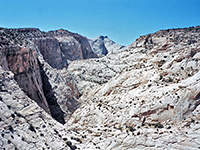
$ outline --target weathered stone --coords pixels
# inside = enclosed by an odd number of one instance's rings
[[[118,44],[111,40],[106,36],[98,36],[97,38],[93,39],[89,39],[89,42],[91,46],[93,51],[97,54],[99,55],[97,56],[104,56],[110,53],[114,53],[118,51],[123,50],[125,47]]]
[[[70,43],[77,42],[75,45],[82,43],[77,34],[73,34],[63,30],[48,32],[42,32],[38,29],[0,29],[0,34],[3,38],[0,44],[0,86],[0,144],[2,148],[9,149],[111,149],[117,150],[126,149],[199,149],[200,121],[200,74],[199,70],[200,63],[198,54],[200,47],[200,27],[191,27],[193,28],[163,30],[149,35],[143,36],[138,39],[131,45],[123,50],[108,55],[102,58],[85,60],[75,60],[78,59],[84,59],[84,46],[75,52],[64,52]],[[36,104],[35,99],[28,94],[31,89],[33,94],[36,90],[40,90],[46,100],[50,113],[48,114]],[[67,69],[63,64],[57,68],[57,61],[47,61],[49,58],[66,58],[67,62],[70,55],[77,55],[70,58],[75,61],[70,63]],[[30,88],[22,79],[33,79],[41,80],[36,84],[35,82],[27,82],[34,88]],[[48,46],[55,48],[49,48],[49,55],[56,53],[55,56],[44,56],[48,50]],[[41,48],[37,42],[33,43],[35,39],[41,41]],[[61,62],[65,63],[64,59],[57,59]],[[38,48],[43,49],[43,55]]]

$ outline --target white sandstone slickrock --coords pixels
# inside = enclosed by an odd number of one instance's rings
[[[106,36],[98,36],[97,38],[93,39],[88,39],[88,40],[93,51],[95,53],[99,56],[104,56],[111,53],[119,51],[124,49],[125,47],[118,44],[111,40]]]
[[[140,37],[131,45],[122,50],[111,53],[104,57],[85,60],[77,60],[70,63],[67,69],[58,70],[50,66],[42,57],[38,57],[42,67],[59,105],[65,114],[65,124],[63,125],[57,122],[22,91],[15,80],[12,72],[6,70],[0,67],[0,139],[0,147],[7,149],[59,149],[102,150],[161,150],[165,149],[184,150],[198,150],[200,146],[200,62],[199,54],[200,50],[200,27],[190,27],[192,28],[163,30],[158,32]],[[77,107],[72,111],[69,111],[72,100],[78,101]],[[67,115],[74,112],[70,117]],[[79,99],[79,92],[82,96]]]
[[[1,120],[0,124],[1,128],[0,129],[1,133],[0,135],[1,143],[1,147],[7,149],[19,149],[23,150],[28,149],[43,149],[41,148],[48,149],[60,149],[64,148],[68,149],[65,143],[62,139],[58,134],[65,136],[67,131],[61,124],[54,120],[41,108],[34,101],[27,97],[23,91],[19,88],[17,84],[14,80],[14,76],[11,72],[2,70],[0,67],[1,84],[2,82],[4,90],[1,91],[0,112],[1,110],[0,116]],[[55,132],[54,129],[58,131],[58,133]]]
[[[93,139],[99,136],[99,141],[95,140],[96,147],[100,146],[100,149],[199,149],[200,134],[200,111],[199,107],[200,101],[200,59],[197,57],[200,50],[200,27],[194,28],[176,29],[160,31],[153,34],[141,37],[129,47],[122,51],[111,54],[99,59],[95,59],[72,62],[69,66],[68,70],[74,74],[78,87],[83,94],[80,100],[83,104],[79,109],[78,108],[67,123],[71,129],[76,128],[85,133],[88,129],[92,130],[87,132],[88,138]],[[95,81],[104,81],[104,83]],[[110,73],[108,78],[107,72]]]

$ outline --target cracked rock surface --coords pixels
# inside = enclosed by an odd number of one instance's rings
[[[104,56],[111,53],[121,50],[125,47],[123,46],[118,44],[111,40],[106,36],[98,36],[97,38],[93,39],[89,39],[89,42],[93,51],[99,56]]]
[[[67,146],[66,142],[69,138],[70,133],[63,126],[63,125],[54,120],[50,115],[46,113],[43,109],[38,106],[36,102],[30,99],[19,87],[14,79],[14,74],[9,71],[5,71],[0,67],[0,79],[1,83],[0,96],[0,147],[6,149],[12,150],[17,149],[24,150],[28,149],[32,150],[39,149],[71,149]]]
[[[68,126],[73,129],[78,129],[83,133],[87,133],[88,137],[93,143],[93,145],[86,145],[85,149],[93,148],[100,149],[199,149],[200,134],[200,95],[200,71],[199,73],[200,65],[199,52],[200,46],[200,27],[195,27],[183,29],[174,29],[161,31],[138,38],[135,42],[123,51],[108,55],[104,58],[88,60],[74,62],[70,64],[69,69],[74,75],[78,86],[83,95],[79,100],[84,104],[78,109],[77,109],[68,122]]]
[[[63,78],[60,72],[59,67],[57,68],[52,67],[52,63],[54,64],[55,59],[49,55],[57,56],[57,53],[51,53],[51,51],[58,48],[54,44],[55,39],[48,42],[50,43],[42,43],[49,48],[50,53],[46,52],[44,55],[33,40],[45,37],[47,33],[42,32],[37,29],[8,29],[2,28],[0,31],[0,35],[1,39],[0,44],[0,58],[1,62],[0,66],[6,71],[10,71],[14,74],[14,78],[17,83],[21,89],[25,92],[28,97],[32,99],[41,107],[55,119],[64,125],[66,119],[78,108],[80,104],[77,100],[80,96],[76,86],[69,74],[64,77]],[[50,63],[46,58],[45,58],[47,54],[52,60]],[[66,30],[64,35],[69,34]],[[41,49],[46,51],[46,47]]]
[[[75,33],[73,40],[63,36],[69,33],[65,31],[61,30],[42,33],[36,29],[29,29],[19,31],[14,29],[10,30],[0,29],[1,38],[0,41],[0,147],[6,149],[43,149],[96,150],[100,149],[105,150],[139,150],[143,149],[152,150],[172,149],[177,150],[198,150],[200,146],[200,43],[200,26],[181,29],[176,29],[162,30],[155,33],[139,37],[135,42],[122,50],[111,53],[101,58],[95,58],[84,60],[76,60],[84,58],[85,53],[78,50],[72,54],[72,62],[68,63],[69,59],[67,57],[69,53],[64,53],[62,47],[71,49],[73,46],[68,44],[75,39],[81,43],[83,42]],[[34,93],[41,93],[41,97],[34,99],[35,96],[30,96],[29,92]],[[40,105],[39,100],[43,102],[46,106]],[[82,45],[83,49],[87,47],[87,43]],[[54,36],[54,40],[49,40],[50,36]],[[22,82],[26,79],[29,84]],[[56,56],[51,56],[54,52]],[[39,43],[45,39],[45,42]]]

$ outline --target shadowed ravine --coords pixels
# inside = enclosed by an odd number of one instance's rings
[[[38,60],[39,67],[40,65],[40,70],[42,82],[42,86],[44,94],[45,97],[49,106],[50,111],[53,118],[57,120],[59,122],[63,124],[65,123],[64,117],[64,113],[59,106],[57,102],[57,100],[52,89],[52,87],[48,80],[48,78],[44,71],[42,66]]]

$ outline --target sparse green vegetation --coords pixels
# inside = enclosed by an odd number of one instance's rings
[[[132,132],[136,131],[136,129],[131,126],[126,126],[127,129]]]
[[[164,126],[159,122],[154,125],[156,129],[157,128],[164,128]]]

